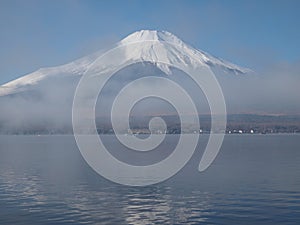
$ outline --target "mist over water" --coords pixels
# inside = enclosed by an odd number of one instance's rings
[[[227,71],[223,71],[222,68],[212,68],[221,87],[225,98],[228,114],[248,113],[253,114],[278,114],[299,115],[300,109],[300,92],[298,86],[300,82],[300,68],[296,65],[280,65],[267,70],[262,74],[254,73],[244,74],[234,74]],[[33,130],[37,131],[47,128],[48,132],[54,132],[66,130],[71,133],[72,104],[74,95],[80,76],[71,75],[63,76],[59,74],[41,82],[37,85],[29,86],[28,90],[10,95],[0,97],[0,128],[2,133],[13,131],[23,133],[29,130]],[[205,95],[189,77],[183,72],[173,68],[171,75],[167,75],[150,63],[138,63],[125,68],[115,74],[105,86],[103,90],[98,97],[95,116],[109,118],[112,103],[119,91],[128,83],[138,78],[150,76],[166,77],[176,82],[185,89],[195,102],[199,114],[210,114],[210,110]],[[146,99],[132,110],[133,115],[172,115],[177,114],[167,102],[156,100]],[[167,92],[173,92],[163,83],[148,83],[144,86],[157,86]],[[131,94],[139,93],[145,87],[139,86],[140,90],[133,90]]]
[[[266,67],[260,71],[253,71],[252,73],[239,76],[236,76],[228,74],[222,75],[222,72],[213,70],[216,74],[223,91],[226,101],[228,113],[245,113],[268,114],[300,114],[300,91],[298,87],[300,83],[300,66],[296,63],[294,64],[274,64],[270,67]]]

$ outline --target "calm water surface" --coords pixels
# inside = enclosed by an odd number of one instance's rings
[[[197,151],[186,167],[174,177],[161,184],[139,188],[122,186],[109,182],[94,172],[83,160],[72,136],[0,136],[0,224],[157,224],[300,224],[300,135],[228,135],[217,158],[209,169],[202,173],[197,172],[197,168],[207,137],[202,135]],[[106,144],[117,152],[118,148],[111,136],[105,136]],[[152,155],[145,159],[154,160]],[[165,144],[165,152],[170,151]]]

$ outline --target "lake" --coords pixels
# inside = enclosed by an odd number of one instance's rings
[[[177,175],[162,183],[145,187],[131,187],[115,184],[103,178],[92,170],[83,159],[77,147],[73,136],[0,136],[0,224],[147,224],[300,224],[300,135],[294,134],[254,135],[233,135],[225,135],[225,140],[218,156],[211,166],[201,174],[197,169],[208,135],[201,135],[198,148],[190,161]],[[168,141],[161,149],[160,156],[171,153],[168,146],[174,146],[172,142],[176,143],[176,136],[170,136]],[[119,146],[112,136],[106,135],[101,138],[115,151],[119,151]],[[138,159],[147,163],[152,162],[156,156],[152,155],[148,157],[137,156]]]

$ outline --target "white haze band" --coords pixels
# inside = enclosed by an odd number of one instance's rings
[[[132,64],[147,61],[164,68],[174,67],[184,72],[195,82],[205,95],[208,101],[211,112],[211,130],[217,130],[222,133],[215,134],[211,133],[205,150],[199,165],[199,171],[203,171],[209,167],[217,155],[223,142],[226,126],[226,107],[224,97],[219,84],[213,73],[208,66],[198,63],[197,56],[190,53],[187,54],[193,62],[192,66],[185,63],[179,60],[171,63],[166,59],[166,54],[172,54],[167,50],[178,51],[183,55],[188,51],[184,46],[177,45],[167,42],[152,40],[146,40],[118,46],[110,50],[97,59],[86,72],[80,81],[77,87],[74,98],[72,112],[72,121],[75,138],[80,151],[82,155],[89,165],[100,175],[114,182],[125,185],[136,186],[145,186],[161,182],[171,177],[181,170],[191,157],[196,149],[198,142],[199,134],[181,134],[177,145],[172,153],[165,159],[155,164],[143,166],[136,166],[125,163],[112,156],[103,143],[97,134],[95,119],[95,109],[98,96],[104,86],[116,72]],[[120,136],[118,131],[125,129],[129,129],[129,116],[130,110],[135,103],[147,97],[157,97],[168,101],[177,111],[181,122],[184,122],[184,116],[187,112],[195,117],[194,120],[200,129],[197,111],[192,99],[180,85],[166,78],[154,77],[144,77],[131,82],[120,91],[114,101],[111,114],[111,119],[114,130],[117,137],[120,142],[131,149],[139,151],[149,151],[160,145],[164,138],[164,134],[160,135],[151,135],[145,139],[140,139],[134,136]],[[131,95],[125,94],[141,82],[149,81],[150,80],[156,80],[166,82],[167,86],[172,89],[172,94],[168,95],[155,88],[145,88],[143,93],[137,93],[135,97]],[[158,49],[155,53],[156,57],[147,59],[135,58],[125,61],[121,54],[126,47],[126,52],[131,52],[138,51],[140,45],[148,45],[153,49]],[[125,111],[126,121],[119,121],[115,113],[119,111],[118,103],[128,101],[128,107]],[[82,135],[82,128],[87,131],[89,135]],[[164,127],[165,123],[160,119],[155,118],[156,122],[161,122]],[[185,104],[178,104],[178,99],[183,99]],[[169,48],[161,48],[161,45],[167,46]],[[152,119],[149,125],[151,130]]]

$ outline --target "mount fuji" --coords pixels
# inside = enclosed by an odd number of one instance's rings
[[[137,59],[155,64],[157,57],[156,52],[165,52],[165,61],[171,64],[176,61],[179,61],[191,66],[196,63],[213,68],[218,68],[227,73],[238,74],[245,74],[251,72],[251,70],[241,67],[221,59],[214,57],[207,53],[196,49],[186,44],[176,36],[166,31],[143,30],[132,33],[115,45],[117,46],[140,42],[134,52],[129,52],[124,49],[124,61],[136,60]],[[94,61],[104,53],[100,51],[90,55],[79,59],[64,65],[58,66],[56,67],[42,68],[34,72],[7,83],[0,86],[0,96],[9,95],[33,89],[41,83],[42,83],[48,79],[58,78],[72,77],[78,80]],[[158,68],[167,74],[170,74],[170,68],[164,65],[156,64]],[[145,41],[157,41],[161,44],[153,46],[151,42],[145,45]],[[178,50],[175,46],[179,46],[185,49],[184,53]],[[167,45],[167,43],[171,43],[173,45]],[[195,63],[195,55],[197,58]]]
[[[17,132],[21,130],[25,131],[34,129],[38,131],[46,127],[54,132],[71,126],[72,105],[75,91],[80,79],[91,66],[95,67],[95,61],[104,54],[102,50],[64,65],[55,67],[43,68],[0,86],[0,130],[12,130]],[[120,58],[120,62],[133,65],[123,71],[123,75],[121,76],[112,83],[112,87],[120,89],[127,78],[132,79],[132,74],[134,74],[136,80],[141,73],[150,75],[169,76],[171,80],[176,77],[174,70],[170,65],[174,65],[174,63],[182,63],[188,67],[192,67],[196,65],[206,67],[218,72],[220,80],[230,80],[230,90],[232,87],[232,81],[242,79],[249,76],[241,76],[252,71],[215,57],[205,52],[196,49],[185,43],[174,35],[166,31],[142,30],[131,34],[113,46],[115,48],[121,47],[119,53],[116,57]],[[113,70],[114,65],[110,61],[106,62],[101,62],[101,69],[97,68],[98,71],[108,72]],[[110,103],[102,103],[102,108],[106,109]],[[113,88],[107,88],[106,94],[110,94]],[[183,86],[185,81],[180,78],[179,81]],[[135,48],[126,47],[134,43]],[[104,100],[109,102],[109,96]],[[165,64],[158,63],[162,61],[167,63]]]

